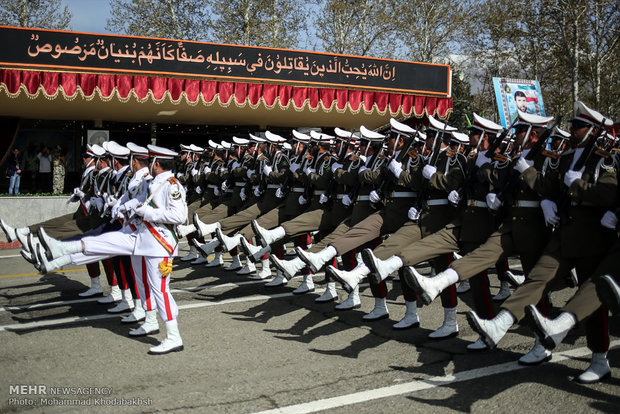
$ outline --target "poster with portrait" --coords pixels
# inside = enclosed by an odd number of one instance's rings
[[[96,144],[101,146],[103,142],[108,141],[109,141],[109,131],[107,130],[87,130],[87,143],[88,145],[92,145]]]
[[[500,120],[504,127],[509,127],[517,116],[517,109],[527,113],[545,116],[545,112],[542,95],[538,81],[506,78],[493,78],[494,87]]]

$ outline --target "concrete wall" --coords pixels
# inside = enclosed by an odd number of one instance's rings
[[[66,204],[70,196],[38,196],[36,197],[0,197],[0,217],[10,225],[15,227],[28,226],[56,217],[72,212],[75,212],[80,205],[77,203]]]

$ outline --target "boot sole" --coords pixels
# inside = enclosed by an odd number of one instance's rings
[[[361,304],[356,304],[358,305],[353,305],[352,307],[344,308],[334,308],[335,311],[347,311],[361,308]]]
[[[458,331],[445,336],[437,337],[432,337],[429,335],[428,337],[429,339],[434,341],[438,341],[451,338],[458,336]]]
[[[309,261],[301,249],[297,250],[299,248],[296,248],[297,254],[300,258],[307,266],[311,271],[313,274],[318,273],[318,269]]]
[[[278,288],[288,285],[285,283],[281,283],[283,284],[273,285],[264,285],[265,288],[270,289],[274,288]]]
[[[476,318],[472,317],[471,311],[466,313],[466,317],[471,327],[480,335],[487,346],[490,350],[495,348],[496,344],[491,340],[486,333],[479,324]]]
[[[242,268],[240,265],[239,267],[231,268],[233,269],[229,268],[224,268],[224,270],[229,272],[233,271],[237,271],[241,269]]]
[[[290,276],[287,270],[286,271],[279,260],[273,260],[273,259],[269,261],[276,267],[276,268],[282,272],[284,276],[287,280],[291,280],[293,278],[288,276]]]
[[[301,295],[314,292],[315,290],[315,288],[314,288],[299,292],[293,291],[292,293],[295,295]]]
[[[410,267],[405,267],[403,274],[403,279],[408,286],[417,292],[419,297],[425,305],[430,305],[432,301],[430,297],[421,287],[418,283],[418,280],[409,268]]]
[[[419,324],[421,323],[417,322],[410,325],[404,327],[400,327],[392,326],[392,329],[395,330],[407,330],[417,328],[421,325]]]
[[[177,347],[172,348],[169,350],[161,352],[153,352],[149,350],[148,353],[150,355],[163,355],[174,352],[179,352],[184,350],[184,346],[182,345]]]
[[[130,312],[134,309],[130,308],[126,308],[126,309],[119,310],[115,310],[113,311],[110,309],[107,310],[108,313],[113,314],[118,314],[126,312]]]
[[[315,299],[314,303],[320,304],[331,303],[335,301],[336,299],[335,297],[330,299],[325,300],[321,300]]]
[[[385,314],[378,317],[372,318],[362,318],[362,320],[368,322],[372,322],[381,320],[389,318],[389,314]]]
[[[45,255],[46,255],[48,261],[52,261],[54,259],[52,255],[51,254],[49,247],[46,242],[44,237],[42,237],[42,227],[37,228],[37,235],[41,244],[43,247],[45,251]]]
[[[146,319],[144,318],[140,318],[142,319],[138,319],[135,321],[125,321],[121,320],[121,324],[133,324],[144,321]]]
[[[353,291],[353,288],[344,280],[336,273],[332,271],[330,267],[327,267],[325,271],[326,277],[326,279],[328,274],[333,280],[334,280],[341,284],[343,289],[349,294]]]
[[[152,335],[159,334],[159,329],[157,329],[157,330],[146,333],[134,334],[129,333],[128,335],[131,337],[142,337]]]
[[[370,268],[371,272],[367,275],[368,280],[374,282],[375,285],[379,285],[382,281],[377,270],[374,259],[372,253],[370,249],[367,248],[362,250],[361,254],[364,264]]]
[[[261,234],[258,230],[255,220],[251,220],[250,224],[259,242],[262,247],[265,247],[269,244],[266,244]]]
[[[586,380],[580,380],[579,377],[575,377],[574,381],[583,384],[593,384],[610,378],[611,376],[611,372],[608,372],[598,379],[590,381]]]
[[[550,355],[538,361],[532,362],[524,362],[520,360],[518,360],[518,364],[524,366],[536,366],[549,361],[552,359],[552,355]]]
[[[526,323],[539,337],[541,342],[545,348],[549,350],[553,350],[556,346],[556,345],[552,338],[545,334],[538,322],[538,321],[531,308],[529,304],[525,309],[525,313]]]

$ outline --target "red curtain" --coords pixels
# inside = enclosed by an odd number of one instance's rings
[[[85,96],[92,97],[98,87],[102,97],[110,97],[116,90],[120,98],[126,99],[133,90],[140,101],[146,99],[150,90],[154,99],[161,101],[167,90],[171,99],[176,101],[184,95],[189,102],[197,102],[201,93],[205,102],[212,102],[217,93],[221,103],[228,104],[233,96],[238,105],[247,102],[257,106],[262,100],[266,106],[274,105],[277,97],[281,105],[286,106],[291,101],[296,108],[302,108],[307,101],[311,109],[324,108],[331,108],[335,100],[337,110],[345,110],[348,104],[353,111],[363,110],[367,112],[377,110],[382,113],[388,110],[392,113],[399,113],[421,117],[426,114],[445,118],[452,108],[452,99],[380,92],[329,88],[295,87],[289,85],[255,84],[240,82],[227,82],[144,76],[30,71],[0,69],[0,83],[6,87],[7,92],[13,95],[20,91],[22,84],[29,95],[35,95],[40,88],[49,96],[56,94],[60,85],[65,96],[71,99],[78,91],[78,86]]]

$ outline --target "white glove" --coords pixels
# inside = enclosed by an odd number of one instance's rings
[[[457,205],[459,204],[461,200],[461,197],[458,192],[459,191],[453,190],[448,194],[448,199],[452,204]]]
[[[615,229],[618,223],[618,218],[615,213],[611,211],[607,211],[603,216],[601,220],[601,225],[604,227],[611,229]]]
[[[295,163],[291,163],[289,167],[289,170],[294,173],[295,172],[300,168],[301,164]]]
[[[350,206],[353,202],[351,198],[350,198],[348,194],[345,194],[342,199],[342,204],[346,206]]]
[[[195,168],[194,167],[191,171],[191,175],[194,176],[198,174],[199,172],[199,170]]]
[[[398,179],[403,171],[402,167],[402,163],[397,161],[394,159],[392,159],[389,164],[388,166],[388,170]]]
[[[247,178],[251,178],[251,177],[255,172],[255,170],[252,170],[248,169],[246,173],[247,177]]]
[[[238,161],[234,161],[231,167],[231,169],[235,169],[241,166],[241,165]]]
[[[475,166],[480,167],[485,164],[491,162],[491,159],[487,157],[486,157],[484,153],[479,153],[477,156],[475,163]]]
[[[308,167],[306,167],[306,170],[305,168],[304,172],[308,177],[312,172],[313,174],[316,170],[312,168]]]
[[[145,213],[149,206],[147,206],[149,205],[145,203],[137,206],[132,210],[134,215],[141,216],[139,217],[144,217]]]
[[[555,227],[560,221],[560,217],[557,214],[557,204],[552,201],[547,199],[543,199],[540,204],[543,211],[545,222],[547,226]]]
[[[424,178],[429,179],[436,173],[437,169],[436,167],[429,165],[425,165],[422,171]]]
[[[369,195],[369,201],[372,203],[378,203],[381,199],[378,193],[374,190],[372,190]]]
[[[408,218],[413,221],[418,221],[420,217],[420,213],[415,207],[411,207],[408,211]]]
[[[364,155],[359,155],[359,159],[364,163],[366,163],[367,159],[368,158]]]
[[[182,178],[184,174],[181,172],[177,172],[176,177],[178,178]]]
[[[531,161],[524,158],[526,157],[521,156],[517,161],[515,165],[514,164],[514,169],[518,171],[518,172],[522,174],[523,172],[534,165],[534,161]]]
[[[300,195],[298,199],[298,201],[300,205],[304,205],[307,204],[308,200],[302,195]]]
[[[203,170],[203,172],[205,175],[210,173],[212,170],[209,166],[205,166]]]
[[[140,204],[140,201],[137,199],[135,198],[128,201],[120,207],[118,208],[123,212],[127,212],[132,210]]]
[[[202,192],[202,190],[200,186],[198,186],[195,188],[195,192],[200,195]]]
[[[91,205],[95,206],[99,212],[102,212],[103,210],[104,203],[102,198],[98,197],[94,197],[89,201],[91,201]]]
[[[321,204],[325,204],[329,199],[324,193],[320,195],[319,202]]]
[[[486,197],[486,200],[487,204],[491,210],[497,210],[502,205],[502,201],[498,198],[496,193],[488,193]]]
[[[262,193],[259,187],[257,185],[254,189],[254,192],[253,192],[256,197],[260,197]]]
[[[75,187],[73,191],[73,195],[80,199],[84,197],[85,194],[84,193],[79,187]]]
[[[284,193],[281,187],[280,187],[278,188],[277,188],[275,193],[276,197],[280,199],[283,198],[285,194]]]
[[[565,174],[564,178],[564,182],[567,187],[570,187],[575,180],[580,179],[581,179],[582,173],[581,171],[568,170]]]
[[[240,197],[241,201],[243,201],[247,200],[247,196],[245,192],[245,187],[241,189],[240,193]]]
[[[219,188],[215,187],[213,191],[215,196],[217,197],[218,195],[219,197],[221,193],[220,192]]]
[[[223,181],[220,187],[223,192],[225,192],[229,189],[229,185],[228,187],[227,181]]]
[[[363,166],[359,168],[358,173],[360,173],[366,170],[367,170],[369,169],[365,166]]]
[[[336,162],[334,162],[331,167],[331,169],[332,173],[333,173],[338,169],[343,167],[343,164]]]
[[[265,176],[269,176],[272,171],[272,167],[266,164],[265,164],[263,168],[263,173]]]
[[[122,205],[120,202],[120,200],[117,200],[111,208],[111,217],[113,218],[117,218],[123,214],[119,213],[120,208]]]

